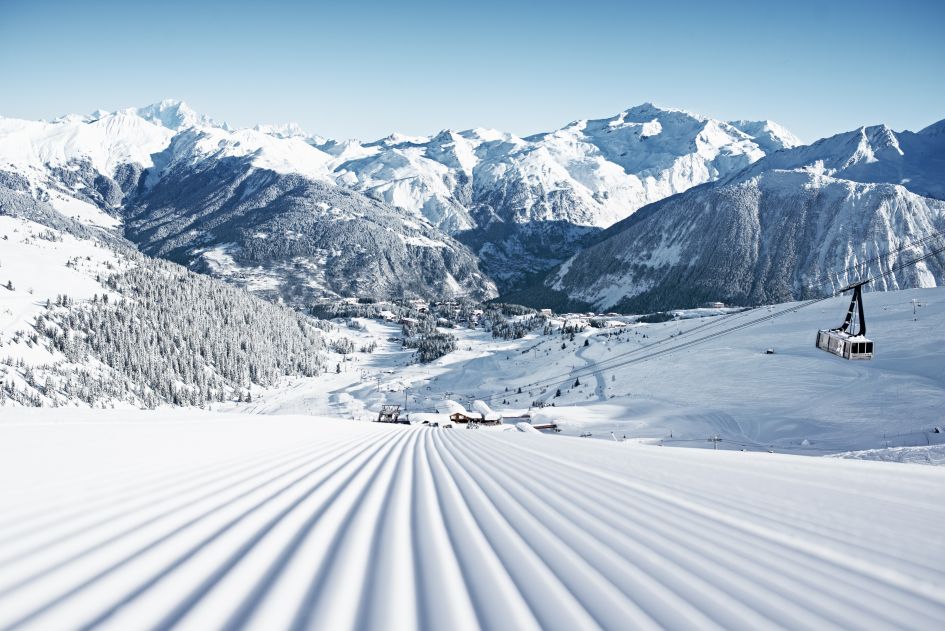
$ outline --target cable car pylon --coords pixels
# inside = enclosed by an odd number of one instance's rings
[[[853,294],[844,322],[837,328],[817,331],[816,347],[848,360],[868,360],[873,358],[873,342],[866,337],[866,326],[864,308],[862,296],[862,287],[872,280],[864,280],[847,286],[841,289],[840,294],[852,290]]]

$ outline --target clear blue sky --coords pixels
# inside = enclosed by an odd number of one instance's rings
[[[199,111],[241,127],[259,122],[297,122],[309,131],[332,137],[373,139],[394,131],[423,135],[445,128],[494,127],[524,135],[561,126],[575,119],[607,116],[644,101],[687,109],[722,119],[773,118],[807,140],[882,121],[897,129],[917,129],[945,117],[945,2],[846,0],[639,2],[600,1],[564,2],[473,1],[303,2],[178,2],[0,0],[0,115],[31,118],[147,104],[165,98],[181,98]]]

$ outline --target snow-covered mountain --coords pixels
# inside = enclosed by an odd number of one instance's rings
[[[702,302],[719,300],[736,304],[758,304],[818,295],[927,251],[927,247],[945,243],[945,239],[898,251],[901,246],[945,229],[945,167],[945,136],[941,122],[919,132],[895,132],[884,126],[866,127],[824,139],[811,145],[778,152],[714,184],[698,187],[650,206],[610,230],[602,241],[569,259],[545,281],[546,294],[535,299],[565,299],[606,309],[654,309],[696,305]],[[938,286],[945,281],[945,254],[884,278],[874,289]]]
[[[52,406],[77,405],[96,407],[127,405],[151,407],[161,404],[204,405],[210,401],[241,400],[249,388],[270,385],[284,376],[315,376],[325,371],[325,346],[323,334],[330,326],[216,280],[146,256],[108,228],[88,221],[89,216],[67,217],[54,206],[34,197],[25,179],[0,173],[0,366],[0,405]]]
[[[406,295],[432,298],[463,296],[485,299],[497,296],[494,284],[480,272],[474,255],[465,247],[421,218],[348,189],[294,174],[287,175],[256,167],[252,157],[206,160],[198,166],[178,166],[165,173],[153,185],[145,186],[126,207],[126,234],[146,252],[228,280],[274,299],[282,298],[299,306],[310,304],[313,298],[341,295],[345,296],[399,298]]]
[[[329,141],[289,125],[234,129],[195,112],[182,102],[168,100],[149,106],[41,122],[0,119],[0,169],[25,175],[38,195],[66,209],[89,203],[116,223],[123,214],[135,217],[130,236],[149,239],[147,211],[176,216],[175,225],[206,229],[206,224],[187,222],[186,215],[206,212],[181,184],[197,182],[194,175],[212,173],[221,190],[215,194],[206,179],[196,186],[220,205],[253,170],[304,179],[311,184],[302,207],[322,207],[321,194],[340,195],[360,208],[347,232],[373,233],[374,246],[364,248],[355,261],[347,261],[348,247],[322,238],[308,249],[340,254],[339,269],[370,268],[377,272],[345,287],[326,281],[320,254],[304,253],[290,267],[301,265],[319,273],[275,282],[284,295],[287,283],[341,294],[350,291],[410,291],[429,296],[447,289],[487,298],[496,290],[478,270],[476,261],[454,238],[473,248],[485,273],[505,287],[520,281],[526,274],[548,270],[584,245],[590,237],[649,203],[737,171],[772,152],[800,144],[790,133],[771,121],[725,123],[690,113],[643,104],[606,119],[577,121],[556,131],[525,138],[494,130],[444,131],[431,137],[392,136],[373,142]],[[203,236],[188,252],[176,251],[178,260],[198,265],[204,253],[224,251],[238,261],[239,241],[220,241],[212,234]],[[239,228],[250,234],[265,233],[251,222],[272,220],[271,213],[254,213]],[[273,199],[256,199],[243,188],[236,204],[269,208]],[[350,229],[378,212],[385,217],[383,229]],[[338,232],[337,208],[320,223]],[[270,281],[286,269],[286,260],[272,262]],[[377,234],[399,232],[401,240],[377,239]],[[165,250],[148,240],[142,244],[153,251]],[[413,259],[422,261],[422,270],[410,269]],[[167,224],[159,240],[171,236]]]
[[[161,254],[200,270],[216,273],[273,297],[304,299],[313,295],[367,295],[383,297],[413,294],[429,298],[456,295],[490,298],[496,295],[494,284],[479,271],[474,254],[421,216],[336,185],[332,170],[338,159],[314,146],[325,140],[307,135],[294,126],[264,126],[236,130],[198,114],[181,102],[165,101],[151,106],[40,122],[0,119],[0,171],[21,178],[37,200],[49,202],[63,214],[115,228],[124,221],[124,232],[146,251]]]
[[[899,184],[916,194],[945,200],[945,119],[918,132],[905,131],[895,132],[885,125],[870,126],[822,139],[810,145],[793,151],[780,153],[755,164],[745,174],[737,174],[741,178],[771,169],[800,170],[858,182]]]
[[[713,300],[750,303],[783,300],[819,290],[809,285],[823,274],[884,253],[938,225],[945,188],[945,124],[938,123],[918,132],[895,132],[883,126],[867,127],[801,146],[797,138],[773,121],[719,121],[680,110],[640,104],[609,118],[577,121],[557,130],[528,137],[483,128],[418,137],[395,134],[374,142],[324,140],[292,124],[236,129],[197,113],[179,101],[164,101],[154,105],[43,122],[0,119],[0,170],[25,180],[34,197],[87,224],[121,231],[143,250],[228,279],[269,296],[304,302],[321,295],[392,297],[462,295],[489,299],[500,289],[513,300],[626,309],[678,306]],[[934,261],[894,280],[892,285],[941,283],[943,276]],[[564,261],[546,282],[535,281]]]
[[[771,121],[726,123],[683,111],[643,104],[606,119],[576,121],[556,131],[523,138],[493,130],[444,131],[432,137],[390,137],[374,143],[329,144],[322,147],[340,160],[332,172],[340,183],[421,215],[477,249],[484,267],[500,282],[518,281],[522,274],[547,268],[577,249],[587,236],[631,215],[638,208],[695,186],[730,174],[775,151],[800,145],[799,139]]]
[[[327,144],[323,147],[343,160],[334,168],[334,175],[347,185],[373,194],[393,204],[422,213],[432,221],[454,232],[498,221],[521,223],[564,220],[575,225],[604,228],[626,217],[641,206],[734,172],[773,151],[800,145],[800,140],[770,121],[725,123],[687,112],[644,104],[607,119],[576,121],[559,130],[524,138],[493,130],[477,129],[460,132],[447,130],[431,137],[391,137],[369,144]],[[555,201],[568,196],[570,205]],[[521,192],[510,200],[507,191]],[[448,210],[457,207],[468,212]]]

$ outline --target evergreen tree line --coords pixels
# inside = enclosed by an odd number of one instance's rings
[[[430,314],[418,314],[417,318],[403,322],[402,327],[404,338],[403,347],[417,349],[417,358],[422,363],[428,363],[451,352],[456,349],[456,337],[448,333],[440,332],[437,328],[437,316]]]
[[[428,363],[453,351],[456,349],[456,337],[450,334],[435,331],[430,333],[425,333],[415,337],[405,338],[404,345],[407,348],[413,348],[417,350],[417,358],[422,363]]]
[[[147,404],[163,402],[181,405],[195,405],[241,397],[251,385],[270,386],[283,376],[314,376],[325,372],[323,329],[329,325],[305,317],[285,307],[260,300],[245,291],[190,272],[173,263],[140,257],[134,269],[99,280],[107,289],[121,297],[95,296],[90,302],[76,303],[62,295],[37,318],[36,329],[73,364],[83,365],[92,356],[126,379],[128,388],[135,388],[134,396],[118,398],[145,400]]]
[[[544,330],[547,324],[547,320],[544,316],[538,315],[532,315],[516,320],[507,319],[503,317],[492,320],[492,324],[491,331],[493,338],[499,338],[507,340],[515,339],[519,339],[531,332],[540,328]]]
[[[107,407],[119,401],[152,408],[163,402],[152,389],[143,384],[136,384],[127,377],[107,368],[100,370],[62,363],[28,366],[22,362],[8,357],[0,361],[0,368],[9,367],[22,373],[24,385],[19,388],[12,378],[0,379],[0,406],[6,406],[8,402],[28,407],[57,407],[74,405],[79,400],[93,407]],[[0,370],[0,374],[5,376],[6,370]]]

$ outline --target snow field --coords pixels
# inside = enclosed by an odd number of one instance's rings
[[[40,224],[20,218],[0,216],[0,286],[0,330],[0,345],[4,346],[0,353],[5,357],[23,358],[33,363],[50,361],[50,355],[46,350],[36,346],[30,348],[23,344],[8,344],[9,338],[19,331],[31,332],[35,317],[43,308],[47,299],[55,301],[57,296],[63,293],[78,301],[106,292],[95,279],[96,274],[108,271],[108,267],[124,264],[115,253],[90,241],[78,239],[62,232],[51,230]],[[39,235],[54,235],[55,241],[47,240]],[[7,281],[13,281],[13,292],[6,288]]]
[[[19,410],[0,422],[0,476],[29,482],[0,487],[0,628],[426,628],[834,628],[934,628],[945,616],[945,547],[939,530],[945,518],[945,471],[933,467],[752,453],[674,449],[519,433],[400,427],[301,416],[251,417],[190,411],[65,413],[60,410]]]
[[[94,205],[77,198],[53,192],[50,197],[50,203],[58,212],[67,217],[72,218],[83,224],[107,228],[116,228],[121,224],[121,220],[106,213]]]
[[[451,399],[471,409],[473,400],[482,399],[498,412],[511,416],[524,413],[535,400],[548,406],[532,409],[533,420],[558,423],[566,434],[592,433],[593,438],[643,438],[673,446],[712,447],[706,439],[717,434],[723,439],[718,448],[822,455],[846,451],[945,443],[945,434],[934,434],[935,426],[945,430],[945,367],[941,349],[945,347],[945,288],[865,293],[869,337],[876,343],[876,357],[868,362],[847,362],[814,348],[815,331],[840,324],[850,299],[842,296],[796,312],[789,303],[718,318],[694,318],[664,323],[584,330],[571,341],[557,333],[547,336],[532,334],[521,340],[495,340],[487,331],[448,330],[458,337],[457,350],[429,364],[409,364],[412,353],[387,340],[401,336],[399,325],[359,319],[366,331],[341,328],[338,334],[353,338],[358,348],[374,339],[378,348],[373,354],[353,353],[342,375],[328,375],[263,392],[241,411],[265,414],[309,413],[372,420],[382,404],[404,404],[406,391],[409,411],[446,414]],[[591,374],[584,369],[620,356],[631,359],[771,314],[784,312],[780,317],[651,360],[623,365],[611,360],[602,372]]]

